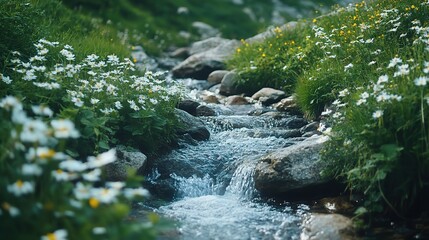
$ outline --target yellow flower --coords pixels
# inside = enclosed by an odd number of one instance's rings
[[[317,22],[317,19],[313,19],[312,22],[315,23]]]
[[[262,57],[266,57],[266,54],[264,53],[262,53]]]
[[[240,47],[239,49],[238,47],[236,50],[237,53],[240,53],[241,51]]]

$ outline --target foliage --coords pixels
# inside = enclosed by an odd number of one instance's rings
[[[286,78],[289,73],[281,73],[278,68],[290,69],[294,65],[285,61],[293,59],[289,49],[276,49],[277,53],[265,53],[270,46],[276,46],[285,41],[295,41],[295,48],[306,49],[297,52],[303,56],[303,64],[298,64],[294,83],[298,102],[307,117],[322,119],[329,123],[320,127],[332,137],[322,156],[329,166],[325,173],[345,180],[351,190],[365,193],[365,211],[361,207],[360,212],[372,213],[377,212],[388,212],[403,216],[417,215],[423,210],[429,210],[423,203],[428,201],[429,168],[428,155],[428,113],[427,90],[429,58],[428,20],[429,2],[416,0],[406,1],[397,1],[379,0],[377,1],[356,3],[345,8],[339,8],[331,14],[314,19],[306,25],[291,30],[283,35],[279,31],[274,37],[260,44],[241,47],[230,65],[244,71],[249,77],[242,84],[251,85],[259,84],[290,89],[289,84],[281,83],[277,79]],[[277,68],[278,78],[263,79],[264,75],[272,73]],[[269,64],[259,66],[269,58]]]
[[[60,116],[73,120],[82,134],[82,140],[87,144],[76,146],[76,150],[85,154],[108,149],[119,140],[137,147],[148,153],[156,150],[173,138],[174,117],[172,113],[181,89],[176,86],[167,89],[167,83],[163,78],[163,73],[158,73],[147,72],[142,76],[133,75],[134,65],[127,57],[122,61],[115,55],[109,55],[106,59],[94,54],[89,55],[81,60],[77,60],[72,46],[68,45],[61,46],[58,42],[51,42],[41,38],[36,45],[37,53],[26,61],[14,57],[11,61],[14,74],[3,76],[1,95],[16,95],[26,99],[26,102],[34,104],[44,103],[60,113]],[[20,56],[20,52],[13,52],[15,56]]]
[[[78,139],[79,133],[69,119],[52,118],[54,113],[49,107],[39,105],[31,106],[32,112],[25,110],[25,106],[16,97],[8,96],[0,100],[0,133],[2,137],[0,141],[0,202],[0,234],[11,239],[155,239],[156,233],[155,224],[158,220],[153,217],[149,220],[138,222],[124,222],[124,218],[128,215],[130,210],[128,205],[131,200],[139,200],[148,196],[148,191],[140,187],[140,179],[130,176],[127,182],[100,182],[103,166],[116,160],[115,149],[104,152],[95,157],[89,157],[84,161],[76,160],[64,152],[67,148],[67,139]]]

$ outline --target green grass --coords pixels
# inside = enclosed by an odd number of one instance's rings
[[[387,212],[404,217],[414,217],[429,209],[422,203],[428,200],[429,164],[427,157],[429,152],[428,137],[428,93],[426,83],[429,73],[428,33],[429,19],[429,7],[427,2],[417,1],[394,1],[381,0],[357,3],[348,9],[338,8],[335,14],[305,21],[298,28],[285,31],[278,31],[275,37],[257,45],[248,45],[244,43],[230,63],[230,68],[238,68],[242,77],[241,85],[252,91],[257,90],[252,86],[269,86],[285,89],[289,94],[296,93],[298,103],[305,115],[312,119],[325,119],[332,127],[325,133],[331,135],[331,140],[324,151],[323,158],[330,165],[325,174],[334,176],[347,182],[350,190],[364,193],[366,202],[357,214],[368,212]],[[400,63],[394,64],[395,59],[399,59]],[[294,41],[293,45],[285,43]]]

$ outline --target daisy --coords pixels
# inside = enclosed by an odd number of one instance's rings
[[[60,229],[53,232],[54,233],[49,233],[41,237],[41,240],[67,240],[68,233],[67,232],[65,229]]]
[[[79,132],[76,130],[73,122],[67,119],[58,119],[60,120],[55,120],[51,121],[51,125],[53,128],[54,132],[54,136],[57,138],[78,138],[79,136]]]
[[[18,197],[22,195],[23,195],[34,192],[34,183],[30,182],[25,182],[21,180],[18,180],[18,181],[12,184],[7,186],[7,188],[8,192],[13,194]]]

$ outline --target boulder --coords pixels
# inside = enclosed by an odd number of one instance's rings
[[[190,50],[189,48],[181,47],[183,48],[179,48],[175,50],[169,54],[171,56],[169,57],[178,58],[184,59],[190,56]]]
[[[211,107],[210,107],[207,105],[200,105],[197,109],[196,115],[199,116],[216,116],[217,114],[215,109]]]
[[[267,39],[270,38],[274,37],[276,34],[276,28],[272,27],[271,27],[266,30],[266,31],[256,35],[252,37],[245,40],[247,43],[251,44],[263,42]],[[279,27],[281,31],[285,31],[296,28],[298,25],[298,23],[294,21],[291,21]]]
[[[203,22],[198,22],[198,21],[192,23],[192,27],[193,27],[197,30],[201,37],[201,39],[204,39],[212,37],[220,36],[220,34],[219,30]]]
[[[225,70],[216,70],[209,74],[207,81],[210,83],[215,84],[219,84],[227,73],[229,73],[229,71]]]
[[[208,51],[212,49],[217,47],[222,44],[228,43],[231,40],[218,37],[213,37],[204,40],[198,41],[193,43],[189,49],[189,54],[192,55]]]
[[[180,109],[175,109],[175,114],[179,122],[179,126],[177,132],[179,135],[183,135],[188,134],[193,138],[200,141],[203,140],[208,140],[210,137],[210,133],[201,120]]]
[[[339,214],[321,214],[313,213],[303,221],[303,229],[300,238],[302,240],[317,240],[321,239],[340,240],[353,240],[360,239],[356,236],[356,232],[353,226],[353,223],[351,219]]]
[[[320,155],[319,153],[323,146],[323,144],[329,139],[326,137],[314,136],[296,144],[282,149],[277,150],[261,158],[257,163],[254,177],[256,189],[262,193],[268,195],[283,195],[296,190],[310,190],[312,186],[315,188],[328,182],[328,180],[321,177],[320,173],[324,168],[325,165],[320,161]]]
[[[316,122],[312,122],[302,127],[301,128],[300,130],[302,134],[309,132],[313,132],[318,130],[319,126],[319,122],[315,121]]]
[[[229,108],[225,106],[216,104],[210,104],[206,105],[202,105],[197,108],[197,116],[209,116],[228,115],[232,115],[233,113],[233,111]]]
[[[248,100],[245,97],[237,95],[233,95],[226,98],[225,103],[227,105],[242,105],[249,104]]]
[[[187,112],[188,113],[192,115],[196,116],[196,110],[199,105],[200,107],[200,103],[197,102],[192,100],[187,99],[178,103],[177,108]]]
[[[202,101],[206,103],[220,104],[218,103],[220,103],[219,100],[216,95],[205,95],[203,96],[202,97]]]
[[[252,97],[252,99],[257,100],[259,100],[262,104],[267,105],[269,105],[275,103],[279,101],[286,96],[285,92],[280,90],[272,89],[274,88],[262,88],[262,89],[255,93]]]
[[[228,96],[239,94],[240,94],[240,91],[238,87],[238,84],[241,79],[241,78],[238,73],[237,73],[233,71],[228,73],[227,73],[222,80],[221,83],[219,91],[219,93],[223,95]]]
[[[117,156],[117,160],[105,166],[106,180],[111,181],[127,181],[127,173],[128,169],[139,171],[139,170],[143,170],[147,162],[147,157],[141,152],[135,149],[129,147],[123,146],[117,146],[116,149]]]
[[[181,78],[192,78],[204,80],[207,79],[210,73],[216,70],[223,70],[225,67],[225,63],[232,55],[237,47],[239,46],[240,42],[236,40],[228,40],[227,42],[223,43],[216,47],[207,51],[195,54],[189,57],[185,60],[172,69],[172,73],[174,77]]]

